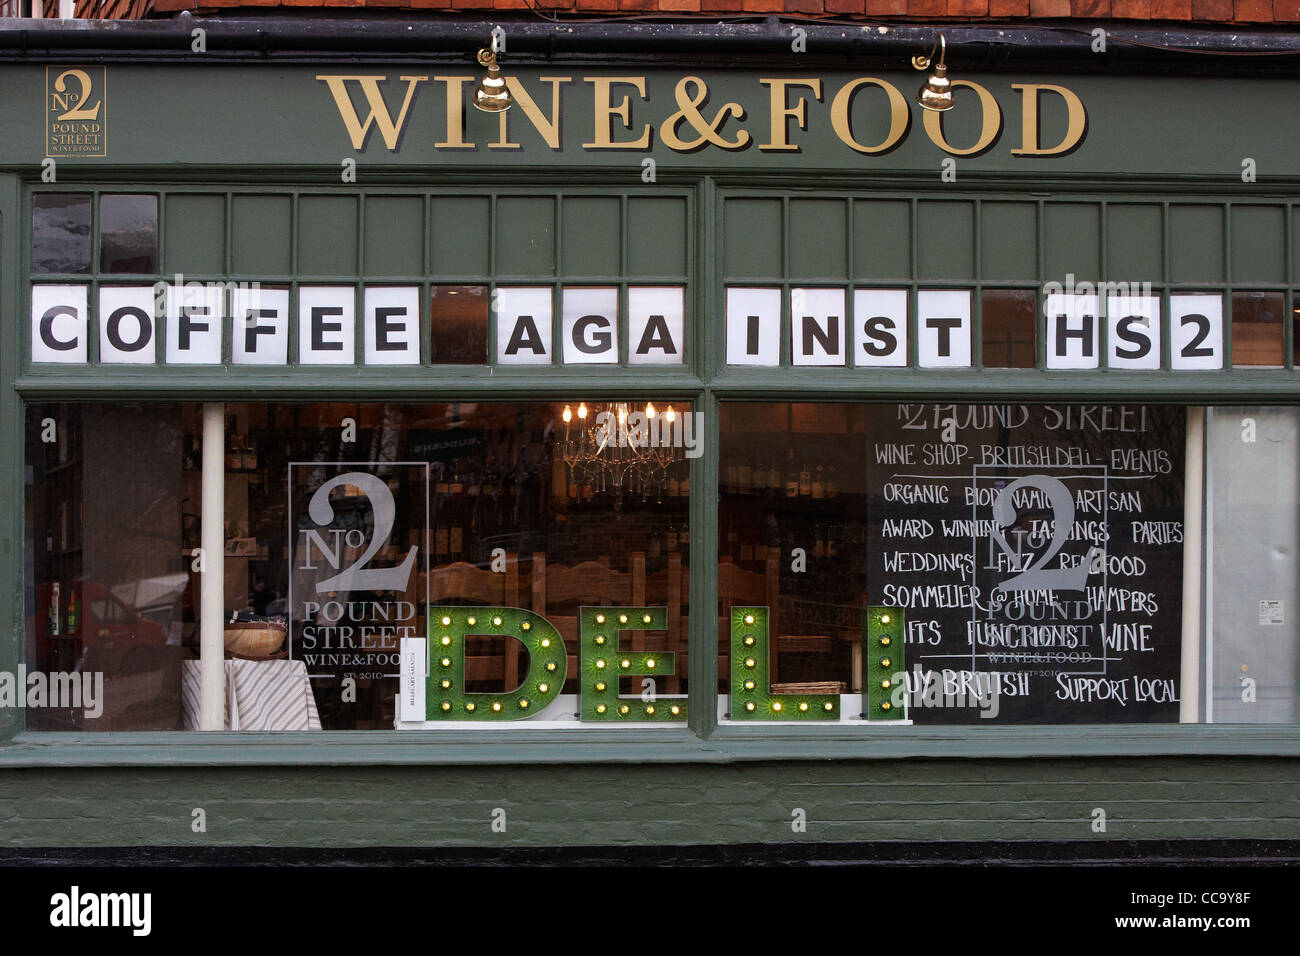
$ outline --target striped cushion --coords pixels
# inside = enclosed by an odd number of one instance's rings
[[[321,724],[305,666],[301,661],[289,660],[253,661],[229,660],[224,662],[226,672],[225,725],[228,730],[266,731],[321,730]],[[200,661],[185,661],[182,673],[182,701],[186,730],[198,730],[199,724]]]

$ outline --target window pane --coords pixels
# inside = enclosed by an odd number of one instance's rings
[[[1154,406],[1030,406],[787,404],[723,404],[719,590],[720,685],[736,688],[730,644],[736,607],[766,608],[772,693],[839,695],[839,720],[905,717],[921,724],[1177,722],[1182,635],[1184,409]],[[887,654],[863,639],[869,608],[890,608],[903,619],[898,643]],[[889,701],[897,711],[862,710]]]
[[[158,226],[157,197],[153,195],[120,195],[101,195],[100,208],[100,268],[102,272],[116,274],[152,274],[157,272]],[[177,223],[178,228],[185,228],[184,223]]]
[[[1283,320],[1285,305],[1283,294],[1266,292],[1234,292],[1232,296],[1232,349],[1234,366],[1280,366],[1284,364]]]
[[[486,364],[488,353],[488,290],[486,286],[432,286],[431,294],[431,363],[436,364],[462,364],[479,365]]]
[[[91,202],[89,194],[38,194],[33,197],[33,226],[32,271],[39,274],[48,273],[80,274],[90,271],[91,248],[90,244]]]
[[[1300,530],[1300,491],[1294,478],[1300,457],[1300,408],[1241,407],[1211,409],[1208,417],[1206,454],[1208,521],[1206,548],[1209,559],[1209,617],[1212,689],[1208,718],[1211,722],[1293,723],[1300,719],[1300,646],[1295,638],[1294,616],[1300,609]]]
[[[861,687],[854,667],[861,643],[861,608],[866,604],[866,503],[863,449],[866,407],[846,405],[729,403],[722,406],[722,502],[720,511],[719,616],[719,691],[726,693],[730,680],[730,608],[737,606],[760,606],[769,608],[769,669],[774,693],[848,693]]]
[[[983,366],[987,368],[1034,368],[1036,364],[1037,293],[1033,290],[985,290],[982,294],[982,348]]]
[[[477,632],[466,635],[463,659],[448,657],[447,688],[431,684],[426,706],[435,710],[446,700],[453,715],[468,719],[466,694],[503,694],[543,683],[560,691],[559,701],[530,717],[572,721],[579,708],[579,617],[583,606],[665,607],[664,627],[618,634],[618,647],[635,652],[665,652],[675,655],[673,669],[660,657],[656,674],[620,677],[614,666],[604,684],[631,697],[626,706],[641,708],[647,678],[655,695],[686,694],[687,462],[683,448],[601,444],[600,429],[608,419],[645,413],[645,401],[616,406],[576,402],[569,405],[475,403],[337,406],[233,406],[237,430],[258,454],[246,511],[250,549],[269,552],[270,587],[288,598],[292,658],[305,661],[325,729],[388,729],[394,725],[401,638],[429,635],[426,606],[526,608],[556,628],[568,661],[549,674],[528,678],[532,660],[518,642],[479,620]],[[381,569],[390,580],[363,582],[345,577],[375,542],[378,513],[392,514],[387,538],[365,567]],[[339,426],[346,417],[356,423],[355,436],[345,436]],[[344,691],[349,677],[358,685],[355,702]],[[688,409],[678,402],[671,413],[680,422]],[[434,668],[443,655],[434,646],[429,653]],[[284,542],[286,513],[294,540]],[[410,560],[409,572],[388,572]],[[227,513],[228,526],[246,512]],[[611,698],[606,712],[625,705]]]
[[[199,546],[199,473],[193,436],[198,430],[198,407],[170,405],[38,405],[29,407],[26,458],[30,476],[27,488],[26,663],[29,673],[61,674],[82,684],[71,697],[55,698],[56,679],[49,676],[49,700],[26,709],[27,727],[39,730],[173,730],[182,728],[181,673],[184,661],[196,659],[197,574],[191,568],[191,550]]]
[[[429,708],[454,701],[458,718],[478,694],[546,703],[512,716],[578,724],[577,719],[686,720],[689,449],[695,446],[689,403],[635,402],[550,404],[448,403],[427,405],[242,403],[225,405],[223,601],[227,675],[244,730],[322,729],[390,729],[394,726],[402,639],[430,636],[428,609],[491,609],[465,637],[454,667],[429,685]],[[104,714],[33,709],[28,725],[48,729],[193,729],[197,724],[199,614],[197,571],[202,455],[200,406],[47,406],[29,408],[28,573],[28,666],[50,672],[103,671]],[[638,609],[636,621],[614,612],[599,636],[607,677],[579,668],[580,640],[592,636],[583,621],[603,608]],[[552,670],[542,670],[511,625],[490,623],[502,614],[554,631]],[[259,724],[296,706],[305,725]],[[56,441],[42,442],[45,418],[55,420]],[[432,666],[447,652],[433,647]]]

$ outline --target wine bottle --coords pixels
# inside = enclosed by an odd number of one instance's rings
[[[57,637],[61,635],[60,604],[60,584],[56,582],[51,585],[51,595],[48,613],[48,636]]]
[[[79,604],[77,596],[77,592],[74,588],[70,594],[67,612],[67,634],[70,636],[78,634],[79,626]]]

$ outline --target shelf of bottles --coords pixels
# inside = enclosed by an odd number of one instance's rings
[[[735,593],[719,592],[721,620],[732,602],[774,604],[773,667],[782,682],[836,680],[848,684],[853,678],[852,645],[858,631],[858,609],[865,604],[866,560],[865,496],[861,434],[857,421],[786,406],[754,406],[739,410],[724,410],[720,468],[719,561],[764,579],[762,584],[737,580]],[[759,594],[770,594],[775,584],[776,602]]]
[[[81,417],[74,407],[59,406],[56,413],[37,423],[39,452],[27,458],[34,465],[29,494],[36,496],[30,511],[41,522],[35,539],[43,545],[35,560],[37,612],[32,622],[39,639],[34,650],[40,666],[52,670],[72,670],[76,665],[81,643],[82,600],[78,585],[83,566],[83,478],[81,446]]]
[[[790,446],[789,435],[750,442],[733,442],[722,468],[721,487],[724,497],[720,545],[722,558],[754,570],[761,570],[769,549],[777,549],[784,557],[784,570],[789,570],[791,552],[800,547],[810,562],[832,562],[843,571],[852,569],[860,552],[862,495],[851,485],[844,487],[845,467],[835,459],[843,438],[836,436],[799,436],[799,451]],[[809,570],[815,578],[820,568],[810,563]]]

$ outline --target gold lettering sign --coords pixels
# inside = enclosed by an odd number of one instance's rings
[[[804,86],[810,89],[814,98],[821,101],[821,79],[779,79],[765,78],[758,81],[770,87],[770,127],[769,142],[758,147],[762,151],[799,151],[800,147],[788,142],[788,119],[795,119],[800,130],[807,130],[806,97],[800,96],[795,106],[789,106],[787,89],[791,86]]]
[[[930,110],[925,110],[924,127],[931,140],[942,149],[953,155],[962,156],[976,156],[990,148],[996,140],[1001,130],[1002,118],[1001,111],[992,93],[978,83],[959,79],[950,81],[954,89],[965,87],[974,90],[979,98],[982,114],[982,125],[980,137],[974,145],[965,149],[958,149],[949,144],[945,138],[942,123],[943,113]]]
[[[446,111],[446,140],[434,143],[436,149],[475,149],[474,144],[464,140],[464,85],[475,80],[473,76],[434,76],[435,81],[447,84]]]
[[[560,125],[560,85],[571,82],[571,77],[539,77],[540,82],[551,84],[551,113],[549,118],[544,115],[524,86],[515,76],[505,77],[506,87],[512,98],[550,149],[561,150]],[[521,144],[509,142],[508,119],[511,111],[505,110],[499,113],[499,140],[488,145],[493,149],[521,149]]]
[[[725,138],[722,131],[729,117],[742,118],[746,112],[738,103],[724,103],[710,120],[700,111],[707,103],[709,94],[706,82],[697,76],[687,76],[679,80],[675,89],[675,99],[679,108],[665,120],[660,129],[660,136],[665,145],[678,152],[694,152],[709,143],[724,149],[743,149],[750,141],[750,134],[743,129],[738,131],[734,142]],[[678,131],[683,122],[700,135],[690,140],[682,138]]]
[[[611,119],[616,116],[620,118],[625,129],[631,129],[631,112],[630,97],[625,96],[618,107],[611,106],[610,95],[612,85],[616,83],[630,85],[635,88],[642,99],[646,99],[645,86],[646,78],[642,77],[584,77],[584,82],[592,83],[594,88],[594,124],[593,141],[583,144],[583,149],[648,149],[650,142],[650,127],[647,123],[643,128],[641,136],[632,141],[613,141]]]
[[[362,150],[372,124],[377,126],[388,150],[397,151],[401,130],[405,125],[409,108],[418,84],[427,80],[428,76],[401,76],[401,80],[407,83],[405,98],[395,121],[391,115],[380,90],[380,83],[387,81],[386,75],[317,75],[316,79],[325,82],[329,88],[343,120],[354,150]],[[369,110],[364,121],[359,118],[347,86],[348,82],[359,83]]]
[[[1081,143],[1086,131],[1086,112],[1082,102],[1074,92],[1062,86],[1050,84],[1012,84],[1012,89],[1022,91],[1022,146],[1011,150],[1013,156],[1054,156],[1067,154]],[[1061,143],[1052,148],[1042,148],[1039,144],[1039,92],[1051,92],[1063,97],[1067,107],[1067,131]]]
[[[896,147],[907,133],[911,117],[907,102],[900,91],[890,83],[875,77],[863,77],[850,82],[841,88],[832,101],[831,117],[833,129],[840,140],[854,150],[866,154],[882,154]],[[888,96],[890,112],[890,128],[884,140],[878,146],[865,146],[856,140],[853,134],[850,117],[853,101],[857,91],[865,85],[879,86]]]
[[[756,141],[746,121],[763,126],[762,115],[750,120],[745,99],[710,105],[709,81],[697,75],[679,76],[672,88],[672,105],[663,103],[662,87],[657,86],[659,102],[652,102],[647,75],[583,76],[591,97],[592,133],[580,149],[651,151],[656,128],[663,148],[681,154],[711,148],[739,152]],[[905,142],[917,107],[895,84],[876,76],[850,78],[832,92],[819,76],[755,77],[755,98],[764,86],[768,109],[765,140],[758,143],[760,152],[802,152],[796,132],[807,132],[827,119],[836,140],[850,151],[869,156],[882,156]],[[320,74],[315,78],[326,84],[354,150],[362,151],[373,128],[390,152],[399,152],[418,86],[430,78],[422,75],[398,75],[401,104],[396,110],[389,103],[398,96],[384,86],[393,78],[382,74]],[[1088,116],[1081,98],[1067,87],[1046,83],[1010,83],[1011,90],[1020,94],[1021,143],[1009,151],[1016,157],[1060,157],[1077,149],[1087,136]],[[498,114],[497,137],[487,148],[516,151],[524,146],[511,137],[511,115],[519,113],[551,151],[563,151],[562,117],[576,95],[585,95],[570,76],[541,76],[527,84],[517,76],[505,76],[505,84],[518,110]],[[973,90],[975,97],[958,97],[949,118],[979,108],[980,132],[972,146],[953,146],[944,130],[944,113],[922,110],[925,133],[938,148],[952,156],[977,157],[997,144],[1004,124],[1001,106],[991,90],[972,80],[954,79],[952,88]],[[470,119],[465,107],[466,85],[476,80],[474,75],[432,77],[444,90],[445,136],[431,145],[438,150],[472,150],[478,148],[468,130],[482,131],[482,124]],[[52,120],[57,113],[92,109],[103,83],[84,69],[66,69],[58,76],[62,85],[47,105]],[[1059,97],[1066,107],[1066,130],[1059,143],[1042,144],[1041,108],[1045,95]],[[633,91],[646,105],[650,121],[633,117]],[[550,94],[549,111],[540,106],[546,85]],[[821,151],[826,139],[812,141]],[[816,109],[812,104],[825,102],[830,106]]]
[[[106,68],[102,66],[88,67],[47,67],[45,104],[46,120],[45,156],[53,158],[72,157],[106,157]]]

